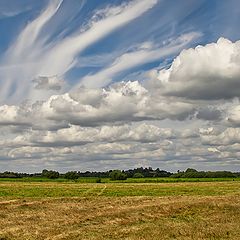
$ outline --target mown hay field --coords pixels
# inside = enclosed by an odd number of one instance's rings
[[[240,181],[214,182],[190,182],[168,183],[86,183],[62,182],[19,182],[0,182],[0,239],[50,239],[105,239],[178,239],[240,239]]]

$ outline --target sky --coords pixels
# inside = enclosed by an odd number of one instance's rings
[[[190,167],[199,170],[221,170],[240,171],[240,33],[239,29],[240,15],[240,2],[236,0],[101,0],[44,0],[40,1],[28,0],[0,0],[0,171],[39,172],[43,169],[51,169],[63,172],[72,170],[83,171],[103,171],[111,169],[127,169],[141,167],[152,167],[174,172]]]

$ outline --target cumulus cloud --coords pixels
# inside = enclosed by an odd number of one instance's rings
[[[240,105],[236,105],[234,103],[232,107],[231,105],[227,111],[227,122],[231,125],[237,127],[239,127],[240,125]]]
[[[24,110],[27,110],[18,106],[13,106],[3,105],[1,106],[0,107],[0,125],[30,125],[31,119],[27,120],[27,111]]]
[[[142,142],[142,143],[162,141],[166,139],[170,139],[176,137],[172,129],[164,128],[160,128],[156,126],[149,124],[143,123],[139,125],[132,125],[110,126],[104,126],[96,128],[82,127],[72,125],[68,128],[61,129],[54,132],[49,131],[45,132],[42,136],[37,134],[33,134],[31,140],[38,144],[42,144],[45,146],[53,145],[58,146],[84,145],[88,143],[107,142]]]
[[[17,165],[19,161],[32,161],[33,166],[52,164],[52,166],[60,166],[61,162],[70,161],[79,166],[84,163],[84,168],[89,159],[92,165],[96,161],[105,161],[106,166],[110,167],[114,158],[117,162],[124,159],[134,159],[137,161],[142,161],[150,154],[152,158],[157,158],[165,156],[168,152],[173,150],[173,143],[171,140],[175,138],[175,134],[173,130],[168,128],[161,128],[151,124],[142,123],[144,124],[128,124],[117,126],[105,126],[93,128],[91,127],[83,127],[72,125],[68,128],[64,128],[54,131],[33,130],[32,128],[20,134],[16,132],[13,134],[8,134],[5,139],[1,139],[0,144],[0,157],[5,155],[5,159],[10,159]]]
[[[216,153],[220,153],[220,152],[217,148],[213,147],[209,147],[208,150],[210,152]]]
[[[68,93],[63,95],[55,95],[48,99],[42,106],[42,110],[47,112],[47,118],[57,121],[65,120],[72,124],[86,126],[92,126],[101,125],[105,123],[118,123],[129,121],[140,121],[149,119],[158,120],[169,118],[170,119],[177,119],[181,120],[185,119],[194,112],[194,106],[190,103],[179,101],[178,99],[170,100],[152,93],[142,86],[139,82],[135,81],[136,82],[123,82],[114,84],[107,88],[95,90],[87,90],[81,88],[72,93]]]
[[[236,143],[240,143],[240,129],[238,128],[228,128],[221,132],[217,132],[215,131],[211,128],[207,133],[206,135],[205,131],[201,136],[201,141],[202,139],[203,144],[212,145],[230,145]]]
[[[235,97],[239,97],[240,81],[239,83],[240,73],[239,65],[240,63],[240,41],[232,42],[229,39],[221,38],[215,43],[211,43],[204,46],[197,46],[196,48],[192,49],[183,50],[177,58],[173,62],[169,69],[164,69],[158,72],[156,79],[156,83],[161,89],[162,94],[169,96],[175,96],[184,97],[190,99],[216,100],[219,99],[227,99]]]
[[[35,88],[37,89],[52,90],[57,91],[61,90],[64,86],[64,81],[60,79],[56,76],[46,77],[48,76],[40,76],[33,80],[33,83],[35,83]]]
[[[182,101],[178,99],[168,99],[146,89],[138,81],[132,82],[122,82],[114,84],[107,88],[99,89],[92,89],[80,88],[72,92],[64,94],[52,95],[47,101],[38,101],[32,104],[28,103],[17,106],[13,106],[5,105],[0,108],[3,114],[2,118],[2,122],[7,124],[8,122],[16,125],[21,124],[31,125],[33,129],[56,129],[65,127],[70,124],[84,126],[99,126],[109,124],[118,124],[148,120],[160,120],[164,119],[183,120],[194,114],[195,110],[193,104]]]

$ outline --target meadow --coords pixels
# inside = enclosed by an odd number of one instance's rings
[[[145,177],[143,178],[128,178],[125,180],[117,180],[111,181],[110,178],[101,178],[101,183],[165,183],[186,182],[217,182],[222,181],[220,182],[227,181],[240,181],[240,177],[234,178],[226,178],[228,177],[220,178],[184,178],[162,177],[148,177],[150,178]],[[81,177],[75,180],[70,180],[63,178],[50,179],[45,177],[24,177],[20,178],[0,178],[0,182],[51,182],[51,183],[55,182],[72,183],[70,182],[79,183],[96,183],[99,178],[95,177]]]
[[[130,179],[125,182],[112,182],[107,179],[102,179],[102,183],[95,183],[95,179],[81,179],[76,181],[36,179],[32,181],[28,179],[13,180],[1,179],[0,184],[0,239],[4,240],[15,239],[96,239],[102,240],[109,239],[196,239],[239,239],[240,233],[240,181],[231,179],[226,180],[218,179],[195,179],[194,183],[183,179],[173,180],[159,179],[155,182],[143,182],[151,179]]]

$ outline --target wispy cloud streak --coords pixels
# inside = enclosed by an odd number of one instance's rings
[[[61,5],[62,1],[51,1],[45,11],[38,17],[26,26],[17,39],[10,47],[1,62],[0,71],[0,77],[5,80],[1,82],[2,90],[0,94],[3,101],[7,98],[12,98],[15,102],[27,96],[31,96],[35,94],[30,82],[38,76],[51,76],[55,75],[62,76],[67,72],[77,63],[76,59],[79,54],[89,46],[107,35],[113,31],[121,27],[135,19],[154,6],[159,1],[155,0],[136,0],[126,4],[126,3],[116,7],[108,7],[95,15],[87,25],[84,30],[80,28],[78,31],[62,39],[54,39],[50,42],[46,42],[47,36],[41,36],[41,30],[57,12]]]
[[[194,32],[183,35],[176,39],[171,42],[167,46],[154,48],[154,49],[144,47],[132,52],[126,53],[122,55],[115,60],[113,64],[102,70],[93,75],[88,75],[82,79],[78,86],[93,87],[101,87],[105,86],[111,82],[113,77],[118,74],[129,69],[151,62],[153,62],[160,59],[173,54],[176,54],[194,40],[196,40],[201,34],[197,32]]]

